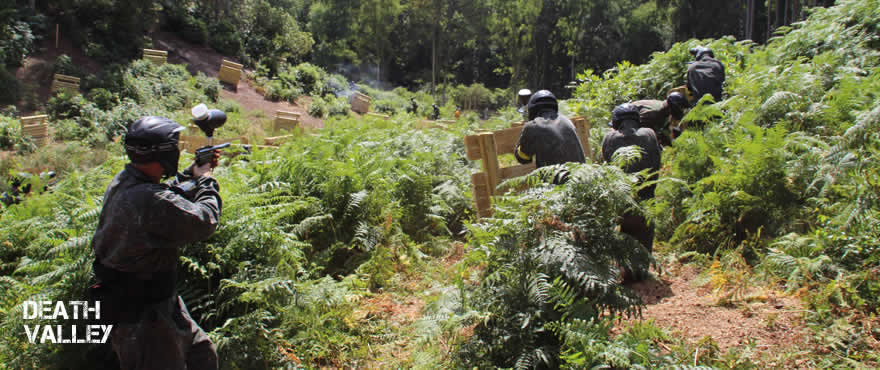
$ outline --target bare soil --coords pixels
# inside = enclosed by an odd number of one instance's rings
[[[693,344],[709,336],[723,352],[734,347],[744,346],[750,341],[754,341],[759,352],[775,352],[803,346],[809,337],[806,329],[800,319],[803,310],[798,299],[771,292],[767,293],[766,297],[749,303],[745,302],[726,306],[716,304],[717,300],[709,287],[698,282],[698,271],[692,267],[679,267],[670,270],[660,279],[629,284],[641,297],[646,305],[641,318],[629,319],[629,321],[654,320],[655,325],[679,334]]]
[[[224,56],[208,46],[191,44],[167,32],[156,32],[153,36],[154,44],[157,49],[168,51],[168,63],[185,64],[188,71],[194,75],[200,72],[208,76],[217,77],[222,60],[226,59],[235,62],[241,62],[235,58]],[[322,128],[324,120],[308,115],[307,105],[311,100],[299,99],[296,105],[283,100],[277,102],[268,100],[259,92],[250,79],[245,78],[235,86],[224,83],[221,97],[236,101],[246,110],[253,111],[263,111],[266,117],[274,117],[276,111],[281,110],[300,113],[300,122],[303,127],[314,128]],[[245,69],[244,74],[249,77],[254,71]]]
[[[54,40],[45,40],[39,52],[25,59],[22,66],[14,71],[17,78],[25,84],[25,97],[16,105],[23,115],[29,115],[41,110],[50,97],[50,87],[53,76],[53,65],[59,55],[66,54],[71,57],[73,64],[87,73],[96,74],[103,68],[102,64],[84,55],[80,49],[73,46],[71,41],[62,36],[59,45],[56,49]],[[171,33],[157,32],[153,34],[154,48],[169,51],[168,63],[185,64],[188,71],[194,75],[200,72],[208,76],[217,77],[221,62],[224,58],[238,62],[235,58],[225,57],[206,45],[194,45],[178,38]],[[285,101],[275,102],[268,100],[252,85],[252,81],[245,78],[235,86],[225,84],[220,96],[238,102],[245,111],[263,111],[266,117],[274,117],[277,110],[299,112],[301,125],[308,128],[322,128],[324,120],[308,115],[307,110],[310,99],[301,97],[295,105]],[[246,76],[252,75],[252,71],[244,70]]]

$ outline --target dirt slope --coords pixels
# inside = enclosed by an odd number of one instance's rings
[[[691,343],[696,343],[706,337],[711,337],[723,352],[733,347],[744,346],[750,341],[754,341],[758,352],[776,352],[796,347],[804,347],[807,340],[808,332],[799,318],[803,311],[798,300],[790,297],[783,297],[771,292],[751,303],[740,303],[735,306],[718,305],[716,297],[708,286],[700,283],[696,269],[689,267],[677,267],[669,270],[658,280],[641,282],[630,285],[642,298],[646,305],[641,321],[654,320],[657,326],[682,335]]]
[[[210,47],[203,45],[194,45],[178,38],[172,34],[165,32],[155,32],[153,38],[155,47],[169,52],[168,62],[178,64],[185,64],[190,73],[195,74],[199,72],[212,77],[217,77],[220,65],[224,58],[232,61],[239,62],[234,58],[223,56]],[[292,104],[288,102],[273,102],[265,99],[248,80],[238,82],[237,88],[225,84],[220,96],[239,102],[245,110],[262,110],[267,117],[274,117],[276,111],[281,110],[297,112],[301,114],[301,123],[304,127],[317,128],[323,128],[323,120],[308,115],[306,104],[302,104],[305,100],[301,101],[300,104]],[[246,73],[253,72],[246,69]]]

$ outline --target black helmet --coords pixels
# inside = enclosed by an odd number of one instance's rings
[[[556,98],[553,93],[547,90],[540,90],[532,95],[529,100],[527,107],[529,120],[535,119],[542,110],[548,109],[552,109],[553,112],[558,112],[558,103]]]
[[[713,58],[715,57],[713,51],[710,49],[701,45],[696,47],[689,50],[690,54],[694,55],[695,59],[697,61],[701,60],[704,55],[707,55]]]
[[[684,115],[684,111],[688,106],[688,102],[686,98],[681,93],[677,92],[671,92],[667,97],[666,102],[669,107],[671,115],[677,120],[681,120]]]
[[[612,111],[612,127],[615,129],[619,129],[624,121],[631,120],[640,123],[639,109],[634,105],[629,103],[625,103],[615,107]]]
[[[159,162],[163,169],[163,175],[167,177],[177,173],[178,163],[180,153],[178,148],[179,132],[185,128],[168,118],[153,116],[147,116],[139,119],[131,124],[125,137],[125,144],[126,154],[133,163]]]

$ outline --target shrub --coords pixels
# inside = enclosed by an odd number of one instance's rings
[[[21,91],[22,85],[18,79],[3,66],[0,70],[0,86],[3,86],[0,90],[0,104],[13,104],[17,103],[21,96]]]

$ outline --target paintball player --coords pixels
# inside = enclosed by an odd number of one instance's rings
[[[684,111],[688,106],[687,100],[680,92],[673,92],[668,95],[667,99],[663,101],[657,100],[641,100],[631,103],[638,108],[640,119],[640,126],[650,128],[654,131],[658,138],[661,145],[666,146],[671,145],[673,139],[679,135],[681,130],[674,126],[675,123],[681,121],[684,115]]]
[[[111,343],[123,369],[218,369],[217,354],[213,343],[191,317],[184,303],[177,293],[176,285],[180,247],[206,239],[217,229],[222,207],[218,182],[211,176],[220,154],[215,150],[211,159],[200,165],[195,164],[178,174],[179,134],[184,128],[172,120],[161,117],[142,117],[131,124],[124,139],[125,149],[130,162],[111,182],[106,191],[98,225],[91,244],[96,256],[93,268],[99,283],[91,288],[92,297],[102,301],[101,318],[114,325],[111,334]],[[168,183],[160,183],[165,177],[174,177]]]
[[[627,166],[624,170],[628,173],[633,173],[648,169],[655,171],[660,170],[661,160],[661,152],[655,132],[651,129],[646,127],[640,127],[640,117],[639,110],[634,104],[626,103],[618,106],[612,112],[612,120],[611,125],[613,129],[604,136],[602,147],[602,154],[605,161],[610,162],[615,151],[621,148],[635,145],[641,149],[642,155],[640,160]],[[631,235],[637,240],[650,252],[652,248],[654,233],[654,225],[649,225],[643,215],[631,212],[627,212],[623,217],[621,225],[621,232]],[[655,186],[652,185],[639,190],[638,195],[640,202],[654,197]],[[656,173],[648,180],[656,179]]]
[[[30,193],[32,186],[31,181],[32,175],[28,173],[19,173],[11,178],[10,184],[12,188],[7,192],[3,192],[0,196],[0,200],[4,205],[8,207],[12,205],[21,203],[23,201],[23,197]]]
[[[418,104],[413,96],[410,99],[410,111],[409,113],[413,114],[417,114],[418,112]]]
[[[695,57],[695,61],[689,63],[687,74],[687,88],[691,92],[692,98],[691,106],[695,105],[705,94],[711,94],[716,103],[722,101],[722,94],[723,84],[725,80],[725,68],[723,64],[714,58],[714,54],[712,50],[703,46],[699,46],[688,51]]]
[[[438,120],[440,116],[440,111],[439,107],[435,104],[432,104],[432,111],[431,120]]]
[[[517,102],[520,107],[517,111],[523,115],[524,120],[528,120],[528,116],[527,107],[529,101],[532,94],[531,90],[527,89],[521,89],[518,93]]]
[[[528,117],[529,121],[524,124],[518,143],[514,151],[515,157],[519,163],[526,164],[534,160],[537,168],[557,164],[572,162],[585,163],[585,156],[574,125],[568,118],[558,113],[558,102],[554,95],[548,90],[541,90],[530,96],[527,106]],[[554,184],[564,183],[567,179],[567,172],[562,171],[554,179]]]

